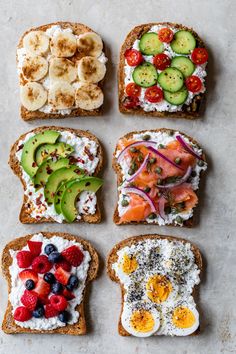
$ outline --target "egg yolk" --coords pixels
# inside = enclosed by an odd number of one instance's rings
[[[136,270],[138,266],[138,263],[135,257],[134,256],[130,256],[126,254],[125,254],[123,258],[122,269],[125,274],[130,274]]]
[[[150,300],[156,303],[160,303],[164,302],[172,291],[172,287],[171,283],[165,276],[161,275],[154,275],[148,279],[148,281],[146,285],[147,295]]]
[[[149,311],[145,310],[137,310],[132,313],[130,320],[130,324],[133,329],[138,332],[146,333],[152,330],[153,330],[155,323],[153,316]]]
[[[181,328],[188,328],[192,327],[195,322],[195,317],[192,311],[189,309],[185,307],[177,307],[174,311],[172,317],[172,321],[176,327]]]

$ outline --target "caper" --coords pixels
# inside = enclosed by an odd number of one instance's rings
[[[152,214],[149,214],[148,218],[153,220],[154,219],[158,216],[154,213],[150,213]]]
[[[125,207],[129,205],[129,202],[127,200],[123,199],[121,203],[122,207]]]
[[[147,186],[146,188],[145,186],[144,192],[149,193],[151,189],[151,188]]]
[[[137,170],[137,164],[134,162],[132,162],[131,167],[131,169],[135,170],[133,171]]]
[[[181,162],[181,158],[180,157],[176,157],[175,160],[174,160],[176,164],[180,164]]]
[[[131,147],[130,150],[132,153],[136,153],[138,151],[136,147]]]
[[[166,147],[162,144],[159,144],[158,147],[160,149],[164,149]]]
[[[135,171],[133,170],[135,169],[130,168],[128,171],[129,176],[130,175],[133,175]]]
[[[182,203],[178,203],[178,207],[181,209],[184,209],[185,207],[185,202],[180,202]]]
[[[157,185],[162,185],[162,180],[160,179],[157,180]]]
[[[151,136],[148,134],[146,134],[141,138],[146,141],[150,140]]]
[[[141,154],[139,155],[138,156],[138,160],[139,162],[143,162],[144,160],[143,156]]]
[[[178,224],[182,224],[183,222],[183,221],[182,217],[178,216],[177,216],[175,220]]]
[[[173,136],[174,135],[174,131],[173,130],[169,130],[168,133],[169,136]]]
[[[191,177],[196,177],[197,174],[196,171],[192,171],[191,173]]]
[[[149,159],[150,164],[154,164],[156,162],[156,158],[150,158],[150,161]]]
[[[204,167],[204,161],[203,160],[199,160],[198,162],[198,166],[202,167],[203,165]]]
[[[166,214],[170,214],[171,212],[171,208],[172,207],[169,206],[165,207],[165,212]]]
[[[162,172],[162,168],[161,167],[157,167],[155,171],[156,173],[161,174]]]

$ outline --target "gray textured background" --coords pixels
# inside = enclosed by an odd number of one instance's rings
[[[0,332],[0,353],[29,353],[34,354],[42,352],[52,354],[92,353],[101,354],[127,353],[196,354],[236,353],[235,333],[235,276],[236,272],[235,261],[235,186],[236,122],[234,113],[236,92],[235,76],[236,38],[235,14],[236,4],[234,0],[210,0],[146,1],[42,0],[0,0],[0,58],[1,66],[0,103],[0,165],[0,240],[1,248],[15,237],[38,231],[63,231],[82,236],[91,241],[100,253],[102,259],[100,277],[93,283],[87,308],[88,336],[76,337],[53,335],[6,335]],[[86,24],[102,35],[107,45],[109,61],[106,85],[106,108],[102,118],[83,118],[44,122],[45,123],[91,130],[103,142],[106,164],[104,171],[105,185],[103,189],[104,209],[104,221],[99,225],[21,225],[17,220],[22,198],[22,189],[20,183],[10,170],[7,163],[10,146],[21,134],[43,123],[39,121],[29,124],[20,120],[18,109],[19,103],[17,79],[15,65],[15,50],[19,36],[28,28],[59,20],[81,22]],[[199,336],[184,338],[155,338],[141,339],[120,337],[117,333],[117,323],[120,307],[120,294],[118,286],[110,281],[105,273],[104,261],[108,252],[116,242],[128,236],[154,232],[185,237],[198,245],[203,253],[205,264],[205,273],[200,292],[200,303],[202,319],[202,332]],[[117,227],[112,222],[112,213],[116,200],[116,185],[115,176],[111,168],[112,151],[119,136],[134,129],[145,129],[167,127],[179,129],[196,138],[208,154],[209,168],[207,175],[202,184],[200,222],[198,226],[191,230],[176,228],[160,228],[153,226],[137,226]],[[116,73],[120,45],[131,28],[136,24],[165,20],[182,23],[193,27],[206,42],[210,55],[207,108],[203,118],[195,121],[133,117],[123,117],[117,110],[117,96]],[[0,315],[2,319],[7,300],[7,289],[5,281],[0,277]]]

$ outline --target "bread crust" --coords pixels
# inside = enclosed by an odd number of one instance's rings
[[[124,73],[125,59],[125,51],[131,47],[136,39],[140,38],[142,34],[148,32],[152,26],[157,25],[162,25],[171,26],[176,28],[180,30],[187,30],[191,32],[195,38],[197,43],[197,46],[205,48],[205,44],[199,36],[193,29],[188,27],[181,24],[174,23],[170,22],[160,22],[158,23],[151,23],[139,25],[135,27],[130,31],[125,40],[121,48],[120,53],[120,57],[118,73],[118,85],[119,97],[118,101],[119,107],[120,112],[124,114],[134,115],[140,115],[148,117],[167,118],[177,118],[194,119],[200,116],[202,112],[203,103],[205,99],[205,93],[201,93],[195,96],[191,104],[185,107],[184,111],[172,112],[164,112],[152,111],[148,112],[144,111],[141,107],[127,109],[123,105],[125,84],[124,86],[125,71]]]
[[[112,165],[115,172],[117,176],[117,188],[122,182],[122,177],[123,179],[122,170],[120,166],[117,162],[116,154],[118,146],[116,144],[115,152],[114,150],[113,156]],[[176,132],[176,130],[163,128],[159,128],[161,129],[156,129],[137,131],[130,132],[126,134],[119,139],[130,139],[136,134],[144,134],[147,132]],[[150,224],[145,221],[139,222],[127,222],[119,223],[120,219],[118,211],[118,205],[117,203],[115,211],[113,215],[113,221],[116,225],[137,224],[146,224],[150,225]],[[196,222],[196,220],[193,215],[192,217],[187,220],[184,220],[183,225],[185,227],[191,228],[191,227],[195,226]],[[186,134],[178,130],[180,134],[184,136],[190,140],[193,144],[195,144],[200,147],[199,143],[194,139]],[[167,226],[181,227],[182,226],[178,225],[174,224],[164,225]],[[206,162],[206,157],[204,153],[203,153],[202,157],[205,162]],[[196,193],[198,197],[199,195],[199,188]],[[154,225],[158,226],[159,225],[155,223],[151,225]],[[117,192],[118,198],[119,196],[119,192]],[[202,172],[201,172],[200,177],[201,179],[202,173]]]
[[[23,140],[28,133],[34,133],[36,134],[49,129],[59,131],[68,131],[77,135],[78,136],[83,136],[87,138],[96,142],[98,146],[97,157],[99,158],[99,162],[94,172],[93,176],[97,176],[101,170],[103,166],[103,153],[101,144],[97,137],[88,131],[76,129],[59,127],[55,126],[42,126],[34,129],[21,135],[11,147],[9,159],[8,163],[14,173],[20,180],[22,184],[25,192],[27,187],[22,177],[22,169],[19,161],[16,156],[17,148],[20,140]],[[19,217],[20,222],[24,224],[28,224],[49,223],[55,222],[55,220],[51,218],[45,218],[37,219],[33,218],[30,214],[31,210],[27,208],[28,198],[24,193],[23,201]],[[91,215],[82,215],[80,220],[74,221],[77,223],[83,222],[92,223],[101,223],[101,211],[97,202],[95,214]]]
[[[119,284],[121,289],[121,295],[122,301],[121,308],[118,325],[118,331],[121,336],[130,336],[130,334],[126,331],[122,325],[121,320],[121,316],[123,311],[125,290],[119,279],[116,275],[114,270],[112,268],[112,264],[116,263],[118,259],[117,252],[121,250],[122,248],[136,244],[136,243],[150,239],[166,239],[170,241],[180,241],[184,243],[190,243],[192,251],[195,257],[195,261],[200,271],[200,280],[202,275],[203,270],[203,266],[202,257],[200,251],[196,245],[189,241],[183,238],[154,234],[146,234],[148,235],[133,236],[123,240],[114,246],[107,257],[106,266],[107,273],[111,280]],[[192,295],[196,300],[198,292],[199,285],[194,287]],[[191,335],[200,334],[200,328],[199,328]]]
[[[67,114],[54,113],[45,113],[38,110],[34,111],[28,111],[22,104],[20,107],[20,114],[21,118],[25,121],[31,121],[37,119],[47,119],[51,118],[56,119],[60,119],[77,117],[98,116],[102,116],[102,109],[103,105],[96,109],[88,111],[89,110],[84,110],[80,108],[72,109],[71,113]],[[45,31],[52,26],[57,25],[61,26],[62,29],[71,28],[75,35],[79,35],[88,32],[92,32],[97,33],[84,24],[71,22],[61,22],[60,21],[51,23],[32,28],[24,32],[20,39],[18,44],[17,49],[23,48],[23,39],[25,35],[32,31],[40,30],[41,31]],[[78,60],[82,57],[77,52],[70,60],[74,61]],[[103,88],[104,83],[104,79],[98,83],[99,88]],[[103,51],[105,51],[105,47],[103,42]],[[20,80],[24,80],[21,74]]]
[[[41,232],[43,236],[50,239],[51,237],[56,236],[69,240],[78,242],[82,244],[84,249],[90,253],[91,259],[87,277],[83,294],[83,300],[76,308],[80,315],[78,322],[72,325],[68,324],[64,327],[58,328],[51,330],[38,330],[26,328],[22,328],[15,323],[12,312],[12,306],[8,298],[8,302],[7,307],[2,324],[2,329],[5,333],[9,334],[24,333],[39,333],[43,334],[45,333],[49,334],[54,333],[74,335],[81,335],[86,334],[86,323],[85,319],[84,308],[86,288],[89,282],[93,281],[96,277],[98,272],[99,264],[99,258],[97,252],[89,242],[79,237],[66,233],[61,233]],[[7,244],[4,249],[2,253],[1,264],[1,269],[3,275],[7,281],[8,285],[8,296],[11,291],[11,278],[9,268],[12,263],[12,258],[10,254],[10,250],[20,250],[27,245],[27,241],[31,239],[35,234],[30,234],[23,237],[17,238]]]

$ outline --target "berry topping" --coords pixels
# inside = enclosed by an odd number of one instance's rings
[[[30,252],[31,252],[33,256],[37,256],[40,255],[42,246],[42,242],[30,241],[27,242]]]
[[[66,285],[67,284],[70,277],[70,273],[64,270],[64,269],[60,267],[55,271],[55,275],[54,273],[56,280],[57,278],[57,281],[64,285]]]
[[[48,257],[49,261],[53,263],[56,263],[60,261],[61,259],[61,254],[59,252],[55,251],[54,251],[50,253]]]
[[[80,249],[77,246],[73,245],[64,250],[62,253],[63,258],[65,258],[71,265],[76,267],[78,266],[82,263],[84,256]]]
[[[71,275],[68,282],[67,287],[68,290],[73,290],[73,289],[78,287],[79,281],[77,276],[75,275]]]
[[[20,279],[25,283],[26,281],[30,279],[34,281],[36,283],[38,279],[38,275],[32,270],[31,269],[28,269],[21,271],[19,274]]]
[[[45,273],[43,278],[47,283],[51,284],[55,282],[55,277],[53,273],[49,272],[47,273]]]
[[[75,298],[75,295],[70,291],[66,288],[65,288],[62,293],[64,297],[68,300],[71,300]]]
[[[33,256],[31,252],[23,250],[24,251],[19,251],[16,256],[17,260],[17,265],[18,263],[19,268],[29,268],[27,267],[31,266],[33,260]]]
[[[25,288],[28,290],[33,290],[35,287],[35,282],[33,280],[29,279],[25,282]]]
[[[37,257],[33,260],[32,267],[32,268],[36,273],[40,273],[42,274],[48,272],[52,268],[52,264],[49,262],[48,257],[44,255],[41,255]]]
[[[51,305],[53,304],[47,304],[45,307],[45,318],[48,318],[46,319],[57,316],[58,315],[58,311]]]
[[[51,289],[52,293],[57,294],[61,293],[63,291],[63,287],[62,284],[58,283],[60,282],[56,282],[53,284],[52,285]]]
[[[58,318],[61,322],[66,323],[70,320],[70,313],[68,311],[65,311],[61,312],[58,316]]]
[[[29,321],[27,320],[31,319],[32,315],[29,309],[23,306],[19,306],[19,308],[18,306],[14,312],[14,315],[13,316],[15,320],[20,322]]]
[[[60,267],[64,269],[66,271],[70,272],[71,270],[71,264],[65,260],[62,259],[62,260],[55,264],[55,267],[56,269]]]
[[[21,300],[22,304],[30,310],[33,311],[36,307],[38,301],[38,297],[36,293],[34,292],[28,291],[30,290],[25,290],[21,298]]]
[[[59,295],[52,295],[50,298],[50,302],[53,307],[58,311],[64,311],[66,309],[67,305],[68,304],[66,299],[63,296]]]
[[[33,317],[38,318],[40,318],[44,316],[44,307],[42,306],[40,306],[36,308],[32,313]]]
[[[57,249],[53,244],[49,244],[45,246],[44,251],[47,255],[48,255],[54,251],[57,251]]]
[[[50,292],[50,285],[46,282],[42,279],[44,278],[39,278],[39,279],[34,290],[34,292],[38,294],[40,298],[41,299],[42,299],[47,296]]]

